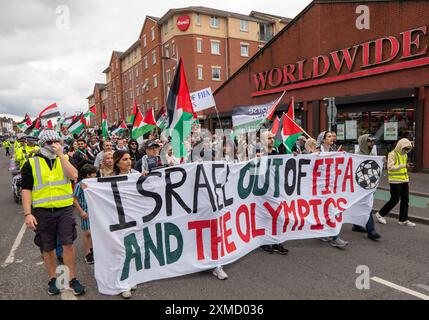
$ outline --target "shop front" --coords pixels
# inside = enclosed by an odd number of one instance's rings
[[[386,155],[402,137],[412,141],[415,147],[411,156],[417,170],[429,170],[429,144],[423,142],[429,140],[429,35],[428,31],[429,1],[399,1],[335,1],[314,1],[257,54],[214,93],[215,99],[222,118],[229,119],[235,106],[262,104],[273,100],[286,92],[278,111],[286,111],[293,96],[295,103],[296,121],[314,137],[329,127],[326,98],[333,97],[337,108],[333,127],[337,133],[337,141],[347,151],[354,152],[359,136],[366,133],[373,134],[377,139],[377,155]],[[372,24],[370,30],[360,30],[356,28],[356,6],[366,3],[371,14],[371,21],[379,21]],[[208,119],[213,119],[211,129],[215,128],[215,116],[208,114]],[[331,19],[322,19],[328,15]]]

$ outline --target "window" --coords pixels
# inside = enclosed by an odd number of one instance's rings
[[[154,101],[154,107],[155,111],[158,111],[158,98],[155,98]]]
[[[202,53],[202,39],[197,38],[197,53]]]
[[[146,106],[147,104],[147,108],[148,110],[151,106],[151,103],[148,99],[147,102]]]
[[[166,20],[166,21],[163,27],[164,27],[164,34],[167,34],[168,32],[168,26],[169,20]]]
[[[170,84],[171,80],[171,70],[167,70],[166,73],[166,78],[167,84]]]
[[[146,89],[146,91],[149,91],[149,79],[145,79],[145,83],[144,86]]]
[[[129,80],[132,81],[132,71],[129,71]]]
[[[138,66],[135,67],[135,73],[137,79],[138,77],[138,72],[139,74],[138,70]]]
[[[151,40],[154,41],[155,39],[155,29],[153,26],[151,29]]]
[[[169,58],[170,57],[169,50],[169,45],[166,45],[165,48],[165,57]]]
[[[198,14],[197,12],[195,21],[196,25],[201,25],[201,17],[199,13]]]
[[[221,74],[221,68],[219,67],[212,67],[212,80],[216,81],[220,81],[221,79],[220,72]]]
[[[202,65],[198,65],[197,69],[198,73],[198,80],[203,80],[203,67]]]
[[[249,44],[245,43],[241,43],[240,45],[241,49],[241,56],[244,57],[248,57],[249,55]]]
[[[127,83],[127,77],[128,76],[124,75],[124,83]]]
[[[248,21],[244,20],[240,20],[240,31],[248,31]]]
[[[139,86],[136,86],[136,95],[138,98],[139,94]]]
[[[156,88],[158,87],[157,75],[154,75],[153,78],[153,87]]]
[[[147,39],[146,35],[143,35],[143,45],[145,49],[147,45]]]
[[[175,56],[176,52],[176,46],[174,40],[172,43],[172,56]]]
[[[148,60],[146,55],[144,58],[144,68],[147,69],[148,69]]]
[[[210,27],[215,28],[219,28],[219,19],[215,16],[211,16],[210,21]]]
[[[152,53],[152,62],[154,66],[156,63],[156,53],[154,50]]]
[[[220,55],[220,42],[218,41],[213,41],[212,39],[211,44],[211,53],[216,55]]]

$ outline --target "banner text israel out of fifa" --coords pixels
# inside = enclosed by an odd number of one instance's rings
[[[384,158],[338,153],[327,154],[294,156],[290,155],[264,157],[242,163],[208,162],[186,164],[155,171],[146,176],[133,175],[85,180],[85,194],[88,204],[95,259],[95,275],[100,293],[114,295],[124,291],[139,283],[193,273],[232,263],[261,245],[280,243],[290,240],[335,236],[340,232],[343,223],[352,223],[365,226],[372,208],[374,193],[378,185]]]

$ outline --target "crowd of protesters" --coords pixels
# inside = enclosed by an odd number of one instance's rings
[[[345,152],[337,145],[335,132],[327,131],[320,133],[316,140],[302,136],[298,139],[291,152],[287,152],[284,146],[275,147],[275,136],[271,131],[267,131],[248,139],[234,139],[212,135],[204,135],[198,131],[183,143],[189,151],[188,157],[176,158],[168,137],[149,134],[146,139],[138,141],[134,139],[114,136],[104,140],[99,131],[88,135],[84,138],[73,137],[65,132],[61,138],[56,132],[48,130],[41,133],[39,139],[22,135],[18,136],[14,146],[14,158],[22,173],[23,204],[26,225],[36,231],[35,243],[41,248],[50,278],[48,293],[52,295],[60,293],[55,283],[55,249],[59,263],[64,262],[71,270],[70,286],[76,295],[84,293],[86,288],[75,278],[75,258],[73,243],[77,236],[74,224],[73,209],[80,216],[85,262],[93,265],[94,260],[87,204],[84,196],[82,180],[87,178],[104,177],[137,173],[145,175],[154,170],[187,162],[194,162],[219,160],[235,163],[266,155],[275,155],[293,152],[294,155],[333,152]],[[408,219],[408,181],[407,168],[413,167],[407,161],[407,154],[411,149],[411,143],[405,138],[398,142],[396,149],[389,154],[387,165],[392,198],[376,215],[377,221],[383,224],[387,223],[385,217],[401,199],[400,225],[415,226]],[[58,196],[58,202],[47,201],[47,205],[37,206],[45,201],[43,191],[38,191],[54,186],[43,184],[44,174],[43,170],[49,171],[48,175],[55,171],[58,176],[56,182],[60,187],[54,190]],[[375,241],[382,237],[375,231],[374,220],[371,213],[366,227],[353,226],[353,231],[367,233],[368,238]],[[369,155],[374,145],[374,136],[364,135],[359,138],[359,154]],[[288,250],[282,244],[262,245],[261,250],[267,253],[288,254]],[[337,234],[332,238],[320,238],[334,247],[343,248],[349,244]],[[216,277],[222,280],[229,278],[221,265],[212,271]],[[131,298],[131,289],[121,293],[124,298]],[[6,143],[4,146],[8,155],[11,145]],[[64,179],[69,182],[61,184]]]

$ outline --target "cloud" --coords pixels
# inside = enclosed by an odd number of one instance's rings
[[[55,101],[63,112],[85,111],[88,106],[86,97],[91,94],[95,82],[105,82],[105,76],[102,72],[107,66],[113,50],[124,51],[137,39],[146,15],[162,17],[170,8],[177,8],[189,6],[204,6],[247,14],[253,10],[291,17],[295,17],[311,0],[271,1],[249,0],[245,2],[238,0],[233,1],[217,0],[194,1],[182,0],[167,0],[152,4],[146,1],[136,0],[21,0],[17,1],[3,1],[0,13],[0,42],[2,49],[0,53],[0,112],[21,116],[28,112],[33,117],[44,107]]]

